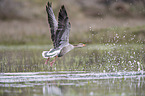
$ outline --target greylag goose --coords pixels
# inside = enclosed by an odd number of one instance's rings
[[[43,51],[42,54],[43,58],[47,58],[46,62],[44,63],[47,64],[49,60],[49,59],[55,57],[55,59],[51,62],[50,63],[51,68],[52,66],[55,61],[57,57],[60,57],[67,53],[71,50],[75,48],[76,47],[83,47],[86,45],[82,43],[80,43],[77,45],[73,45],[69,43],[69,34],[71,25],[70,24],[69,19],[67,15],[66,9],[65,9],[64,5],[62,6],[61,7],[58,18],[58,22],[57,22],[51,6],[53,4],[48,2],[46,6],[46,10],[48,15],[48,22],[50,27],[51,35],[51,40],[52,38],[54,48],[53,48],[48,51]]]

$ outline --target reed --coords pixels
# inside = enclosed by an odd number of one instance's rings
[[[18,49],[14,46],[10,47],[10,46],[5,49],[7,50],[1,49],[0,50],[0,61],[1,59],[0,66],[1,72],[29,72],[48,71],[84,71],[103,72],[110,72],[129,71],[140,71],[145,69],[145,60],[144,62],[145,54],[144,56],[145,48],[144,50],[145,45],[141,44],[133,44],[129,45],[90,45],[84,48],[80,49],[75,49],[70,52],[64,56],[60,58],[59,57],[51,69],[48,63],[48,65],[44,65],[45,59],[42,58],[41,53],[43,50],[47,49],[46,47],[50,48],[47,46],[35,47],[31,46],[27,47],[23,46],[19,46],[20,48]]]

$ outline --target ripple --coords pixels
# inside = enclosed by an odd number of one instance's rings
[[[100,79],[104,79],[121,78],[133,78],[138,77],[142,76],[140,77],[145,77],[145,71],[133,72],[124,72],[108,73],[93,73],[81,71],[61,71],[57,72],[33,72],[17,73],[1,73],[0,76],[0,83],[6,83],[23,82],[31,82],[48,81],[65,80],[83,80]]]

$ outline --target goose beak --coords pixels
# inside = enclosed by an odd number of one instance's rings
[[[83,47],[87,45],[83,44]]]

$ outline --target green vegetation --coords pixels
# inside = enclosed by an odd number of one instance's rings
[[[123,44],[138,43],[142,44],[145,43],[145,26],[137,26],[139,27],[128,28],[130,27],[127,28],[123,28],[115,27],[102,29],[98,30],[94,30],[90,29],[90,31],[84,33],[80,33],[79,36],[76,32],[76,35],[74,32],[73,37],[75,38],[71,38],[70,41],[70,42],[74,43],[75,41],[75,43],[79,41],[89,43],[114,43]],[[83,38],[80,38],[81,37]]]
[[[145,42],[145,26],[139,26],[137,27],[129,28],[131,27],[126,28],[123,28],[115,27],[96,30],[91,30],[91,29],[86,32],[79,32],[79,34],[75,32],[73,33],[74,32],[69,33],[71,34],[70,38],[70,42],[73,44],[80,42],[83,42],[89,44],[107,43],[129,44],[133,43],[144,44]],[[38,44],[52,44],[51,39],[49,35],[51,34],[47,33],[41,33],[41,32],[38,34],[29,34],[21,33],[22,32],[15,34],[11,34],[1,33],[0,38],[0,44],[3,45],[16,45],[29,44],[27,45],[33,44],[31,45]]]
[[[47,65],[44,64],[45,60],[41,55],[42,50],[48,50],[53,46],[40,45],[42,46],[0,46],[1,47],[0,51],[0,55],[1,63],[0,61],[1,67],[0,65],[1,72],[31,72],[46,71],[50,70],[57,71],[76,71],[74,70],[80,71],[84,71],[103,72],[110,72],[129,71],[137,71],[144,70],[145,68],[145,62],[144,60],[145,56],[144,52],[145,52],[144,48],[145,46],[140,44],[122,45],[111,45],[105,44],[107,45],[102,45],[96,44],[98,45],[90,45],[82,49],[75,49],[70,52],[63,57],[57,59],[55,64],[53,65],[53,69],[51,69],[49,64]]]

